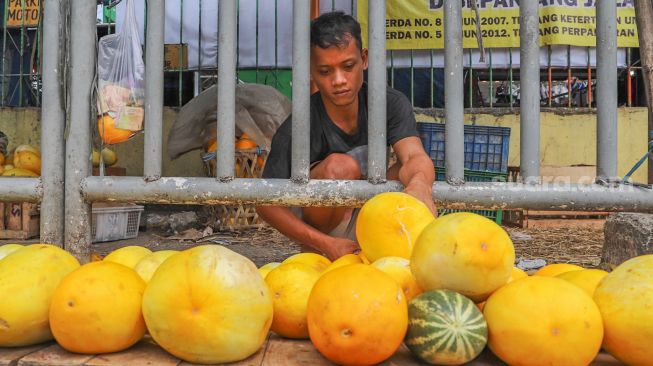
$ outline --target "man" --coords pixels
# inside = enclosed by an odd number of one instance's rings
[[[367,155],[367,86],[363,81],[363,74],[368,65],[368,52],[362,48],[360,25],[354,18],[341,12],[325,13],[311,22],[311,80],[319,91],[311,96],[310,132],[310,179],[360,180],[366,175]],[[357,252],[359,247],[355,240],[354,225],[357,211],[350,208],[309,207],[293,210],[285,207],[259,206],[256,210],[264,220],[289,238],[303,245],[305,249],[323,253],[332,260],[346,254]],[[387,177],[392,180],[399,179],[405,186],[405,192],[421,200],[434,212],[435,208],[432,198],[432,185],[435,179],[433,163],[425,152],[418,136],[412,107],[406,96],[388,87],[387,92],[387,142],[395,151],[399,161],[388,170]],[[291,160],[291,116],[280,126],[272,140],[271,150],[262,177],[289,179]]]

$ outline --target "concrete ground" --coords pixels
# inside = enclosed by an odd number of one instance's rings
[[[252,229],[230,232],[218,232],[198,239],[199,233],[193,230],[173,236],[164,237],[151,232],[143,231],[139,232],[138,237],[131,239],[92,244],[93,252],[103,256],[120,247],[131,245],[138,245],[147,247],[154,251],[168,249],[182,250],[199,245],[223,245],[249,258],[258,266],[275,261],[281,261],[291,255],[300,252],[299,246],[283,236],[277,231],[269,227],[264,227],[260,229]],[[603,242],[603,228],[584,227],[576,225],[570,219],[570,225],[557,228],[523,228],[505,227],[513,241],[517,259],[543,259],[550,263],[556,263],[560,262],[577,264],[590,268],[597,267],[600,261]],[[38,243],[38,239],[33,239],[19,243]],[[0,245],[17,241],[7,240],[0,240]]]

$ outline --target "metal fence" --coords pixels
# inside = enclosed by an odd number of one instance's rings
[[[43,173],[41,178],[1,178],[0,201],[16,200],[42,202],[41,240],[63,246],[83,261],[89,260],[91,245],[90,206],[92,202],[103,201],[179,204],[183,203],[216,204],[246,203],[303,206],[359,206],[376,193],[402,190],[399,182],[386,180],[385,102],[386,67],[385,34],[385,2],[373,2],[369,8],[370,58],[369,180],[352,181],[309,180],[308,144],[309,128],[309,3],[304,0],[293,0],[293,83],[292,167],[290,180],[234,178],[234,151],[236,60],[237,10],[236,1],[220,0],[218,99],[218,129],[217,174],[215,178],[161,177],[162,143],[162,112],[164,0],[150,0],[147,17],[146,86],[145,172],[143,177],[90,177],[90,143],[93,100],[91,90],[95,69],[95,3],[87,0],[50,0],[45,3],[45,18],[43,24],[43,72],[42,129]],[[464,182],[463,147],[464,79],[461,16],[461,1],[445,0],[445,47],[446,180],[434,183],[434,199],[440,207],[475,209],[524,209],[652,212],[653,208],[652,190],[619,183],[617,176],[617,130],[616,3],[607,1],[598,2],[597,78],[602,87],[597,92],[597,181],[592,184],[541,184],[539,180],[540,80],[538,37],[538,4],[533,1],[523,2],[520,12],[521,57],[522,65],[519,71],[521,83],[521,181],[508,183]],[[60,42],[63,30],[59,25],[67,8],[70,12],[70,49]],[[76,101],[66,110],[61,84],[64,78],[62,65],[66,65],[71,80],[67,87],[69,100]]]
[[[15,14],[42,14],[43,3],[20,0],[20,8],[15,3],[2,0],[3,21],[2,50],[2,64],[0,68],[0,107],[9,106],[17,107],[40,106],[42,89],[42,25],[41,18],[20,17]],[[503,108],[520,107],[520,92],[519,65],[513,64],[513,53],[519,53],[517,49],[491,49],[487,49],[486,67],[471,67],[473,55],[471,48],[464,51],[464,88],[465,108]],[[596,81],[595,50],[592,46],[585,49],[586,66],[571,65],[572,49],[578,53],[577,47],[566,46],[566,66],[552,63],[552,46],[546,46],[547,65],[540,70],[540,105],[551,108],[596,107]],[[414,55],[420,51],[390,51],[388,53],[388,83],[408,96],[415,107],[426,108],[442,108],[444,104],[444,70],[433,63],[433,50],[427,51],[432,64],[426,67],[414,65]],[[263,52],[256,38],[255,65],[244,66],[237,57],[237,77],[242,81],[271,85],[291,98],[292,69],[279,65],[278,13],[283,10],[283,5],[277,0],[267,0],[274,3],[274,14],[262,14],[260,0],[254,8],[237,8],[237,16],[241,17],[245,13],[253,13],[258,27],[260,16],[273,16],[274,40],[267,48],[272,48],[274,62],[261,65],[259,55]],[[164,69],[164,106],[181,107],[201,91],[214,84],[217,79],[217,68],[212,63],[208,66],[199,46],[196,57],[200,60],[198,65],[191,68],[183,65],[183,53],[179,53],[180,61]],[[644,106],[645,102],[638,49],[628,48],[623,51],[625,55],[625,63],[618,66],[618,102],[620,106]],[[96,20],[98,37],[114,32],[116,25],[114,1],[104,0],[97,11]],[[322,10],[342,10],[348,13],[355,13],[356,2],[352,0],[322,0]],[[207,0],[198,0],[197,28],[200,34],[207,25],[203,24],[201,13],[206,7]],[[496,65],[493,59],[493,53],[508,53],[508,64]],[[177,45],[182,48],[190,36],[184,32],[184,27],[179,27]],[[182,16],[190,16],[181,0],[176,10]],[[399,58],[410,60],[408,65],[400,65],[394,61]],[[237,36],[237,49],[240,50],[240,40]]]

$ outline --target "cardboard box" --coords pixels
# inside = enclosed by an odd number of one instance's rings
[[[188,69],[188,44],[164,44],[164,69]]]

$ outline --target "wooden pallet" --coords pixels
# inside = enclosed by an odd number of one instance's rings
[[[4,203],[0,202],[0,239],[9,239],[26,240],[38,236],[40,228],[40,216],[38,204],[25,202],[19,203]]]
[[[602,228],[609,214],[608,212],[593,212],[571,211],[551,211],[529,210],[521,211],[504,211],[504,222],[511,223],[523,228],[563,227],[568,226],[583,227]]]
[[[83,365],[92,366],[140,366],[149,365],[172,366],[190,366],[194,364],[182,361],[172,356],[159,347],[150,338],[146,338],[126,351],[108,354],[96,355],[85,355],[70,353],[53,343],[47,343],[35,346],[18,348],[0,348],[0,366],[79,366]],[[228,364],[234,366],[330,366],[334,365],[320,354],[308,340],[291,340],[282,338],[272,334],[257,353],[242,361]],[[392,358],[380,364],[386,366],[425,366],[429,364],[416,360],[410,353],[406,346],[402,345]],[[478,358],[467,364],[479,366],[501,366],[506,365],[486,349]],[[622,364],[606,353],[600,353],[591,366],[616,366]]]

